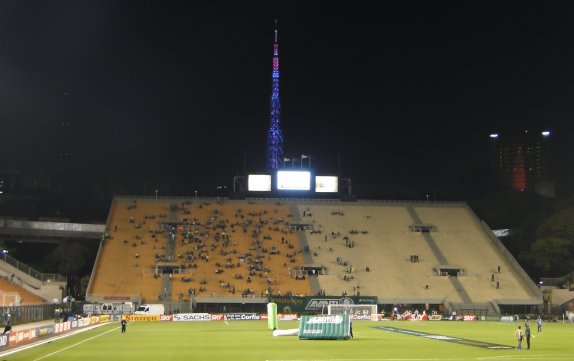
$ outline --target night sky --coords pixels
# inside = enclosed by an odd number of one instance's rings
[[[219,184],[231,187],[233,175],[264,171],[270,106],[274,19],[278,18],[282,115],[285,156],[311,155],[314,170],[322,175],[338,174],[352,179],[354,192],[392,197],[418,197],[430,192],[444,194],[463,183],[481,180],[487,168],[489,134],[494,131],[551,130],[556,157],[555,177],[568,180],[574,178],[571,165],[574,104],[574,10],[570,2],[487,2],[483,1],[366,3],[348,2],[336,7],[334,2],[277,1],[228,3],[183,1],[15,1],[0,1],[0,169],[41,169],[47,172],[64,172],[75,182],[122,184],[112,190],[149,195],[154,187],[164,194],[212,193]]]

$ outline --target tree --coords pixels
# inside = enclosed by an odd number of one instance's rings
[[[551,277],[558,277],[563,276],[568,273],[573,269],[574,263],[573,254],[574,242],[568,239],[557,237],[543,237],[535,241],[531,247],[531,252],[534,265],[541,273]]]
[[[70,294],[76,295],[77,282],[80,278],[91,258],[89,247],[82,243],[71,241],[66,241],[58,245],[43,258],[42,263],[43,268],[48,272],[58,273],[66,276],[68,281],[67,292]]]
[[[567,208],[554,213],[543,222],[538,228],[536,232],[536,239],[532,244],[530,248],[530,258],[533,262],[533,266],[542,274],[548,277],[560,277],[574,270],[574,208]]]

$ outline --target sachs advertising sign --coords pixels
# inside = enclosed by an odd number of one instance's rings
[[[208,313],[184,313],[182,314],[174,314],[173,317],[173,321],[179,321],[177,322],[186,321],[192,321],[190,322],[199,321],[211,321],[211,315]]]

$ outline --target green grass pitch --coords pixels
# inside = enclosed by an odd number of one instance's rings
[[[396,322],[353,321],[354,340],[300,340],[295,336],[273,337],[265,321],[231,321],[227,323],[214,321],[210,322],[178,322],[132,323],[128,325],[127,333],[121,334],[118,323],[110,324],[79,334],[8,355],[1,352],[0,361],[80,360],[99,361],[160,361],[164,360],[177,361],[203,360],[218,361],[228,360],[273,361],[301,361],[324,360],[353,361],[402,360],[406,361],[447,360],[574,360],[574,324],[546,323],[541,334],[536,333],[536,325],[532,324],[533,336],[531,350],[492,350],[380,330],[375,326],[387,326],[484,342],[515,346],[514,332],[517,326],[524,323],[485,322]],[[298,328],[298,321],[279,322],[280,329]]]

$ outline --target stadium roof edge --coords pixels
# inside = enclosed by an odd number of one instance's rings
[[[253,202],[264,203],[308,203],[319,204],[323,203],[328,204],[359,204],[363,205],[368,204],[378,205],[382,204],[389,205],[405,205],[428,206],[447,206],[458,205],[456,206],[466,205],[467,203],[463,201],[438,201],[412,200],[388,200],[366,199],[358,199],[353,202],[346,202],[339,199],[317,198],[297,198],[293,197],[287,198],[266,198],[248,197],[239,200],[226,197],[205,197],[183,196],[157,196],[117,195],[113,197],[116,200],[154,200],[163,202],[168,201],[187,201],[210,202],[239,203]]]

